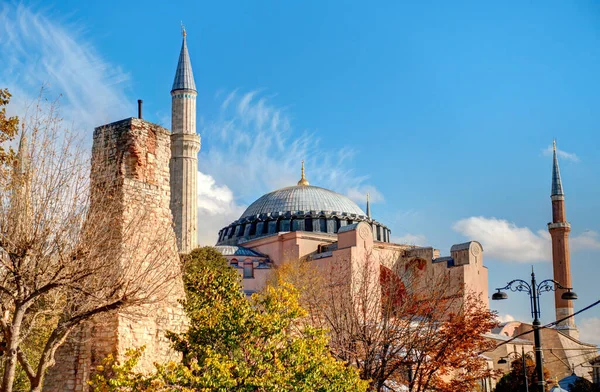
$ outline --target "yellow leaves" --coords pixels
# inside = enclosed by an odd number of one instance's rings
[[[242,294],[237,273],[219,260],[210,248],[199,248],[186,257],[186,294],[185,308],[191,324],[187,332],[179,335],[169,334],[175,348],[183,353],[184,363],[157,364],[155,374],[148,376],[137,375],[123,365],[112,366],[115,380],[94,379],[102,385],[108,385],[110,389],[95,389],[99,391],[240,391],[249,392],[272,391],[319,391],[328,392],[365,391],[368,384],[360,379],[357,370],[332,357],[327,346],[328,340],[323,330],[302,326],[297,320],[307,314],[300,304],[298,290],[291,284],[283,282],[276,287],[268,287],[248,300]],[[132,351],[127,358],[136,359],[137,351]]]

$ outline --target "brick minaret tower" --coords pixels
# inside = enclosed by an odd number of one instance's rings
[[[560,175],[556,149],[556,141],[554,141],[553,150],[552,189],[551,195],[552,205],[552,222],[547,225],[552,239],[552,254],[554,279],[562,285],[566,287],[572,287],[570,267],[569,235],[570,229],[570,225],[566,219],[566,215],[565,198]],[[561,295],[566,291],[558,288],[555,293],[555,302],[556,320],[561,319],[574,313],[572,301],[562,299]],[[578,334],[575,326],[574,317],[560,323],[556,328],[576,338]]]
[[[172,212],[179,252],[188,253],[196,247],[197,243],[197,178],[198,162],[197,155],[200,149],[200,137],[196,132],[196,99],[197,93],[186,42],[186,31],[182,29],[183,41],[175,77],[171,92],[172,100],[172,123],[170,171],[171,197],[170,207]]]

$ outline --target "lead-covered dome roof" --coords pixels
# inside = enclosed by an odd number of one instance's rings
[[[302,177],[297,185],[284,188],[263,195],[249,206],[244,212],[239,219],[219,231],[217,245],[237,245],[254,239],[279,233],[298,231],[328,234],[336,234],[343,227],[360,222],[366,222],[372,227],[374,241],[390,242],[390,230],[384,225],[372,219],[367,205],[368,215],[354,202],[347,197],[327,189],[310,185],[304,174],[304,164],[302,164]]]
[[[241,216],[240,219],[252,216],[282,212],[298,211],[335,212],[360,215],[366,215],[364,211],[355,203],[347,197],[327,189],[315,186],[301,185],[284,188],[265,194],[250,205]]]

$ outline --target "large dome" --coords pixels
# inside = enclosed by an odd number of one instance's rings
[[[366,215],[364,211],[355,203],[347,197],[324,188],[313,186],[298,185],[284,188],[265,194],[250,205],[241,216],[239,219],[257,215],[281,212],[291,212],[302,211],[307,213],[312,211],[321,212],[334,212],[361,215]]]
[[[304,164],[302,164],[302,177],[296,186],[291,186],[274,191],[264,195],[251,204],[244,212],[239,219],[219,231],[217,245],[237,245],[254,239],[286,232],[310,232],[331,235],[336,234],[342,227],[359,222],[367,222],[373,228],[373,237],[375,241],[389,242],[390,230],[384,225],[372,219],[367,205],[367,214],[355,203],[345,196],[341,195],[330,190],[310,185],[304,175]]]

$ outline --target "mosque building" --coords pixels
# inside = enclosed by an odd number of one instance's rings
[[[382,276],[397,279],[397,272],[416,265],[418,277],[443,276],[451,287],[467,289],[479,295],[488,307],[488,270],[484,263],[482,246],[477,240],[453,245],[445,256],[436,248],[391,243],[391,230],[381,221],[374,219],[367,196],[366,212],[349,198],[328,189],[310,184],[302,163],[299,182],[261,196],[245,210],[239,218],[219,231],[216,247],[240,274],[245,292],[251,294],[263,288],[275,269],[289,261],[306,260],[319,268],[335,266],[346,273],[348,287],[354,285],[353,274],[367,266],[375,274],[374,285],[380,285]],[[172,122],[171,131],[141,119],[141,107],[137,118],[130,118],[99,126],[94,133],[92,180],[110,181],[125,212],[124,219],[142,209],[150,210],[147,233],[165,226],[171,239],[164,255],[179,268],[179,254],[191,252],[197,245],[197,225],[203,222],[198,216],[197,200],[198,190],[197,175],[200,138],[196,131],[196,103],[197,91],[185,34],[183,29],[183,39],[174,81],[170,92],[172,100]],[[147,346],[143,362],[147,369],[153,369],[152,363],[173,359],[174,352],[163,332],[185,326],[180,300],[184,296],[182,277],[178,274],[178,280],[156,306],[156,310],[137,320],[131,320],[123,315],[111,315],[111,324],[102,319],[93,320],[80,327],[72,342],[68,342],[57,352],[58,363],[48,371],[46,390],[85,391],[90,373],[108,353],[122,354],[126,348]],[[556,327],[541,331],[550,351],[544,355],[557,357],[548,368],[555,376],[584,375],[588,371],[585,364],[596,356],[597,347],[579,341],[574,321],[570,317]],[[548,226],[552,238],[554,277],[568,288],[571,284],[568,237],[571,225],[566,221],[565,199],[555,148],[551,197],[553,220]],[[512,322],[503,324],[489,334],[489,338],[505,343],[486,355],[492,368],[497,368],[497,361],[513,351],[529,351],[532,346],[529,335],[512,339],[532,326],[526,323]],[[557,291],[556,319],[574,314],[572,302],[563,300]],[[143,262],[144,249],[139,249],[136,259],[118,260],[114,263]],[[380,286],[373,286],[375,293],[382,291]],[[576,364],[569,358],[578,358]]]
[[[416,263],[422,273],[429,276],[444,275],[452,287],[462,287],[479,294],[484,303],[489,307],[488,270],[483,261],[483,247],[479,242],[473,241],[452,245],[448,256],[433,248],[391,243],[391,230],[382,222],[373,218],[368,197],[365,211],[346,196],[310,183],[303,162],[298,183],[265,194],[249,205],[239,218],[219,231],[216,247],[240,273],[245,291],[249,296],[265,286],[274,269],[290,260],[306,260],[318,267],[329,266],[340,266],[348,271],[347,276],[351,279],[352,271],[360,269],[363,262],[375,260],[379,267],[376,273],[389,276]],[[597,346],[579,341],[577,328],[572,317],[558,324],[556,328],[547,328],[542,331],[543,339],[547,343],[546,366],[553,374],[561,378],[575,374],[589,378],[588,361],[597,355]],[[567,221],[565,201],[555,144],[552,172],[552,221],[548,226],[552,241],[554,279],[566,287],[571,287],[569,239],[570,225]],[[533,349],[531,333],[515,339],[519,334],[532,328],[530,323],[515,321],[502,324],[487,335],[501,346],[487,355],[491,367],[505,369],[496,362],[511,352],[529,351]],[[195,98],[196,90],[184,36],[184,41],[175,79],[182,91],[192,91]],[[574,314],[573,301],[561,299],[562,290],[557,290],[555,296],[556,319],[561,319]],[[171,177],[172,196],[179,193],[178,187],[187,181]],[[175,225],[178,238],[183,235],[179,231],[183,230],[175,216]],[[174,100],[173,116],[179,115],[180,108]],[[182,115],[194,116],[188,123],[195,123],[195,113],[188,111]],[[188,208],[190,226],[196,212]],[[174,119],[173,135],[179,130]],[[174,216],[181,212],[174,209]]]

